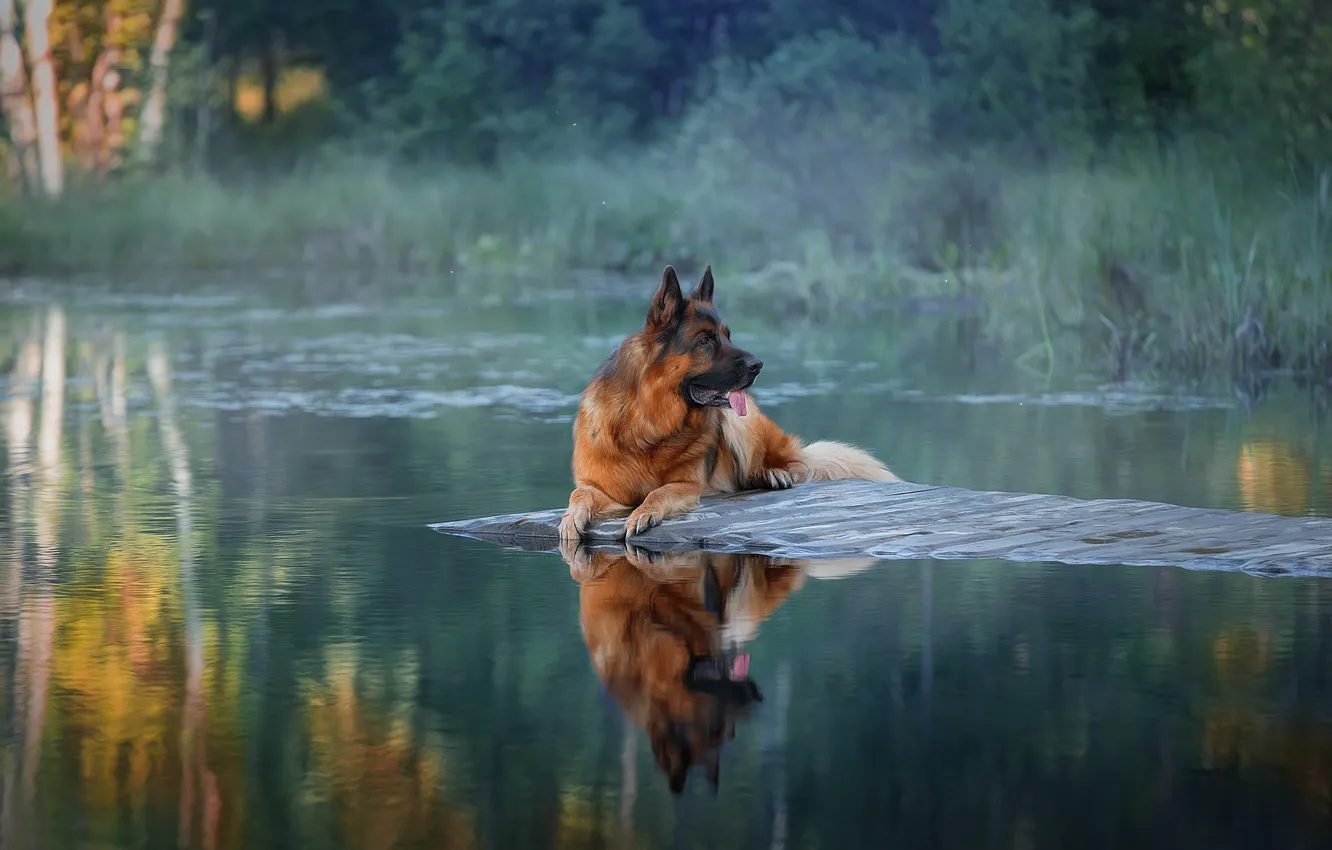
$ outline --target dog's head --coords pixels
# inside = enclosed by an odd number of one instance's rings
[[[689,715],[672,717],[659,710],[650,713],[646,729],[658,768],[667,776],[671,793],[682,794],[690,768],[701,764],[705,769],[707,780],[714,793],[718,790],[721,751],[725,743],[735,738],[737,722],[747,718],[755,704],[764,700],[756,683],[748,675],[749,655],[744,653],[732,656],[714,655],[697,656],[691,659],[680,681],[690,696]]]
[[[731,408],[741,415],[746,414],[746,399],[742,392],[752,385],[763,365],[759,358],[731,343],[729,330],[712,304],[714,282],[710,264],[688,298],[683,295],[676,272],[670,265],[665,268],[661,284],[652,300],[646,322],[647,336],[654,358],[668,362],[672,374],[679,373],[679,390],[687,404],[697,406]]]

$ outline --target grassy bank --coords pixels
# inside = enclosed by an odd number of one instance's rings
[[[1255,375],[1282,369],[1326,381],[1332,372],[1332,189],[1328,172],[1302,183],[1247,180],[1235,164],[1176,149],[1060,170],[1019,171],[968,161],[841,162],[802,175],[733,159],[657,154],[613,160],[515,163],[497,171],[393,168],[371,159],[320,159],[278,179],[226,182],[190,176],[158,176],[70,194],[54,202],[0,198],[0,261],[10,272],[42,274],[283,267],[417,274],[452,287],[467,275],[492,280],[510,276],[559,276],[583,269],[655,274],[666,261],[691,269],[709,261],[728,284],[728,296],[776,299],[794,310],[834,313],[859,301],[920,297],[961,297],[980,306],[985,332],[1015,361],[1042,372],[1067,360],[1108,377],[1154,375],[1171,378]]]

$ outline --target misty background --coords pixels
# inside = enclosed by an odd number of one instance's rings
[[[410,275],[435,292],[470,283],[502,294],[507,281],[595,271],[638,276],[713,263],[727,293],[818,315],[873,301],[949,303],[969,313],[968,336],[989,340],[1019,367],[1049,372],[1070,356],[1105,377],[1241,378],[1246,388],[1274,369],[1322,384],[1329,374],[1329,151],[1332,129],[1332,9],[1315,1],[1197,2],[1002,0],[839,0],[823,3],[648,0],[505,0],[501,2],[177,0],[2,0],[0,10],[8,182],[0,206],[0,266],[14,273],[129,272],[143,279],[156,270],[295,268],[331,277]]]

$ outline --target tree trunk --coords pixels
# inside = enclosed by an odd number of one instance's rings
[[[238,104],[242,63],[239,57],[231,56],[227,62],[226,69],[227,105],[223,114],[229,129],[234,129],[239,122]]]
[[[193,548],[193,495],[188,446],[175,416],[176,402],[171,383],[169,355],[163,344],[153,343],[148,352],[147,369],[158,407],[158,421],[176,492],[177,533],[180,550],[180,595],[184,617],[185,676],[184,701],[181,712],[180,751],[180,792],[178,814],[178,847],[194,845],[194,820],[197,809],[202,808],[201,843],[205,848],[216,847],[217,813],[220,801],[215,777],[207,762],[207,708],[204,679],[206,666],[203,617],[199,602]]]
[[[265,124],[270,124],[275,121],[277,113],[277,92],[280,62],[278,53],[279,49],[278,38],[276,34],[272,34],[265,44],[260,59],[263,90],[264,96],[263,109],[261,121]]]
[[[120,149],[123,142],[123,112],[120,99],[120,76],[116,69],[121,60],[120,49],[117,44],[121,22],[120,15],[108,10],[103,47],[93,67],[88,84],[88,98],[83,116],[84,134],[88,149],[86,156],[87,169],[102,179],[120,163]]]
[[[20,675],[16,677],[15,694],[23,694],[24,732],[19,789],[23,808],[35,816],[34,802],[49,696],[56,617],[54,586],[58,561],[62,495],[60,491],[66,374],[66,323],[63,308],[55,307],[49,309],[43,347],[41,409],[37,443],[39,465],[33,511],[33,534],[36,545],[36,561],[30,584],[25,581],[18,634]]]
[[[3,111],[20,177],[24,185],[30,188],[37,186],[40,178],[36,146],[36,123],[30,98],[26,69],[19,41],[15,33],[16,15],[15,0],[0,0],[0,107]]]
[[[28,0],[25,4],[25,24],[28,58],[32,76],[31,85],[34,110],[41,187],[48,196],[57,196],[62,192],[64,179],[59,132],[59,105],[56,81],[50,46],[50,20],[54,0]]]
[[[208,147],[212,132],[212,117],[216,83],[214,60],[216,37],[216,17],[210,12],[204,17],[204,33],[203,44],[204,48],[203,71],[204,82],[202,95],[198,98],[195,132],[195,171],[201,173],[207,170],[208,156]]]
[[[183,9],[183,0],[166,0],[157,27],[151,57],[151,87],[140,117],[140,126],[137,151],[140,161],[151,161],[161,140],[165,123],[167,100],[167,80],[169,56],[176,37],[177,28]]]
[[[104,159],[100,167],[103,174],[120,167],[124,145],[124,107],[121,97],[119,73],[113,69],[104,77],[103,102],[102,106],[106,130],[102,151]]]
[[[26,602],[35,595],[31,583],[36,577],[27,565],[32,555],[33,484],[31,451],[34,420],[34,404],[42,360],[41,343],[34,338],[21,343],[10,383],[11,393],[4,425],[9,458],[10,481],[10,523],[12,560],[0,615],[8,622],[26,622]],[[13,694],[7,745],[5,749],[2,780],[5,792],[0,800],[0,847],[24,846],[29,810],[15,789],[20,786],[21,762],[25,750],[31,746],[25,737],[27,703],[25,689],[34,676],[27,662],[26,642],[20,642],[13,667],[6,669]]]
[[[114,83],[118,79],[113,67],[118,61],[118,48],[108,47],[99,54],[90,74],[89,81],[74,88],[66,105],[72,127],[70,145],[73,153],[88,174],[104,174],[104,164],[109,158],[105,149],[110,129],[107,125],[107,96],[114,93]]]

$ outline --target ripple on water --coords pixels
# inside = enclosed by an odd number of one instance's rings
[[[254,409],[270,413],[299,412],[320,415],[350,417],[431,418],[448,409],[491,407],[508,409],[511,413],[530,414],[539,421],[560,423],[571,421],[581,395],[546,386],[498,383],[451,390],[416,389],[401,387],[349,387],[325,390],[296,389],[267,386],[242,386],[220,383],[187,395],[187,404],[226,410]],[[921,401],[938,403],[1097,407],[1109,413],[1129,414],[1160,410],[1222,409],[1231,406],[1213,399],[1152,395],[1073,393],[1038,395],[927,395],[918,391],[899,389],[879,392],[893,401]],[[836,392],[873,393],[873,389],[822,381],[809,383],[788,382],[754,391],[755,398],[766,407],[775,407],[807,398],[826,396]],[[505,373],[491,371],[487,378],[506,378]],[[523,378],[537,377],[529,372],[521,372]]]
[[[498,407],[529,414],[548,414],[576,406],[579,397],[548,388],[510,385],[480,386],[462,390],[447,391],[354,387],[331,390],[282,389],[270,387],[233,387],[214,386],[211,390],[187,395],[186,402],[194,406],[230,411],[255,410],[270,414],[298,413],[347,418],[434,418],[447,409],[487,407]]]
[[[1110,413],[1138,413],[1154,411],[1220,410],[1234,408],[1235,401],[1215,397],[1102,389],[1094,391],[1080,391],[1039,394],[966,394],[936,396],[929,400],[954,402],[965,404],[1012,404],[1046,406],[1072,406],[1095,407]]]
[[[564,335],[540,330],[490,332],[441,327],[434,334],[405,328],[362,329],[355,320],[373,316],[380,324],[396,316],[417,319],[443,308],[417,305],[389,310],[357,304],[330,304],[294,309],[248,304],[236,295],[86,294],[79,304],[147,311],[137,321],[199,330],[197,348],[178,348],[174,376],[185,404],[222,410],[254,409],[272,413],[296,412],[345,417],[432,418],[449,409],[495,407],[498,415],[561,423],[571,420],[582,388],[602,358],[624,339],[624,334],[582,333],[572,346]],[[760,404],[771,407],[832,394],[873,396],[888,402],[1097,408],[1111,414],[1232,409],[1237,404],[1232,398],[1186,394],[1133,384],[1043,392],[936,392],[920,388],[920,381],[892,375],[892,369],[883,363],[862,358],[812,357],[796,337],[736,332],[737,344],[763,346],[770,373],[751,391]],[[150,392],[130,378],[131,405]],[[13,394],[6,374],[0,374],[0,398]],[[19,292],[6,300],[31,298]]]

